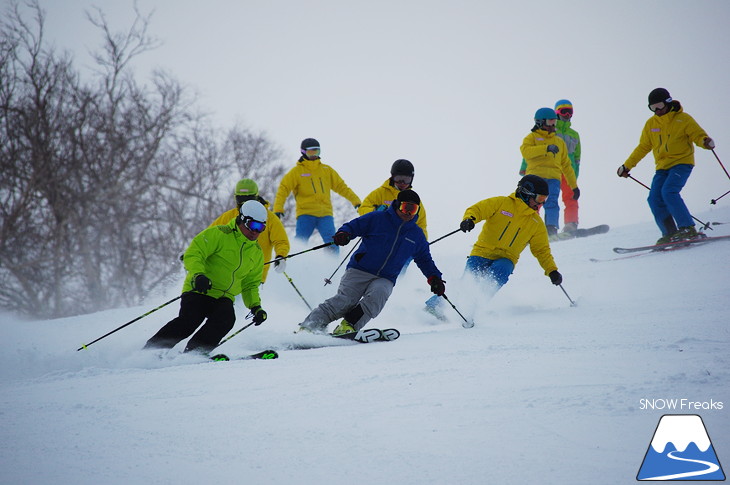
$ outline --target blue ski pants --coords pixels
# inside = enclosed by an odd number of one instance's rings
[[[694,226],[692,217],[680,194],[692,171],[694,165],[680,164],[665,170],[657,170],[653,178],[648,199],[647,200],[655,220],[663,235],[668,235],[666,226],[664,221],[669,217],[673,218],[678,228]]]

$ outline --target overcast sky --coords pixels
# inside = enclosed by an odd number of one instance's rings
[[[730,170],[730,137],[728,133],[730,97],[730,3],[726,0],[664,0],[562,1],[420,0],[316,1],[137,0],[141,12],[153,12],[150,30],[164,45],[138,58],[134,68],[143,80],[151,68],[163,68],[198,94],[199,104],[223,129],[237,123],[265,133],[290,154],[290,167],[297,161],[301,139],[314,136],[322,143],[322,160],[334,167],[362,199],[388,176],[391,163],[398,158],[409,158],[416,167],[415,187],[429,211],[429,233],[435,237],[456,228],[466,207],[484,198],[511,193],[519,179],[520,145],[532,126],[534,111],[563,97],[574,101],[573,127],[581,133],[583,157],[579,182],[581,190],[581,226],[605,223],[617,225],[640,221],[654,224],[646,202],[647,190],[630,180],[620,179],[614,174],[637,144],[642,127],[651,114],[647,107],[647,95],[654,87],[664,86],[717,142],[716,154]],[[87,50],[101,46],[101,35],[86,19],[84,11],[99,5],[115,30],[127,29],[134,15],[131,1],[40,0],[47,13],[46,35],[59,48],[74,52],[80,68],[90,67]],[[730,190],[730,182],[711,152],[697,149],[697,165],[683,194],[693,214],[712,209],[709,201]],[[649,185],[655,169],[651,154],[631,174]],[[262,192],[272,198],[277,187],[262,187]],[[730,205],[730,194],[719,203]]]

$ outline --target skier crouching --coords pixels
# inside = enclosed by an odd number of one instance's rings
[[[343,335],[357,332],[380,313],[391,294],[399,274],[406,261],[412,258],[427,280],[432,292],[439,296],[445,293],[445,285],[431,255],[428,243],[421,228],[416,224],[421,199],[416,192],[408,189],[399,192],[395,201],[387,210],[371,212],[345,223],[334,235],[334,243],[339,246],[347,245],[354,237],[362,237],[362,243],[350,259],[335,296],[329,298],[313,310],[300,325],[299,331],[325,332],[328,324],[336,319],[344,317],[332,335]]]

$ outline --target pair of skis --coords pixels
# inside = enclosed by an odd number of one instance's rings
[[[712,242],[721,241],[726,241],[730,240],[730,235],[720,236],[707,236],[703,234],[704,237],[688,240],[672,242],[661,244],[624,248],[620,247],[613,248],[613,252],[623,255],[618,257],[610,259],[599,259],[591,258],[591,261],[598,262],[612,261],[622,259],[632,258],[648,254],[660,252],[666,252]]]
[[[400,332],[396,329],[392,328],[386,329],[380,329],[371,328],[339,335],[328,334],[334,338],[348,340],[360,343],[366,343],[390,341],[397,340],[400,336]],[[269,349],[257,353],[236,358],[232,358],[225,354],[218,354],[208,358],[212,361],[219,362],[235,360],[268,360],[277,359],[280,355],[274,350]]]

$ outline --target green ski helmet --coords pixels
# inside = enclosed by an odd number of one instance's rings
[[[258,195],[258,187],[255,181],[246,178],[238,181],[234,190],[234,195],[236,203],[239,208],[244,203],[249,200],[256,200]]]

